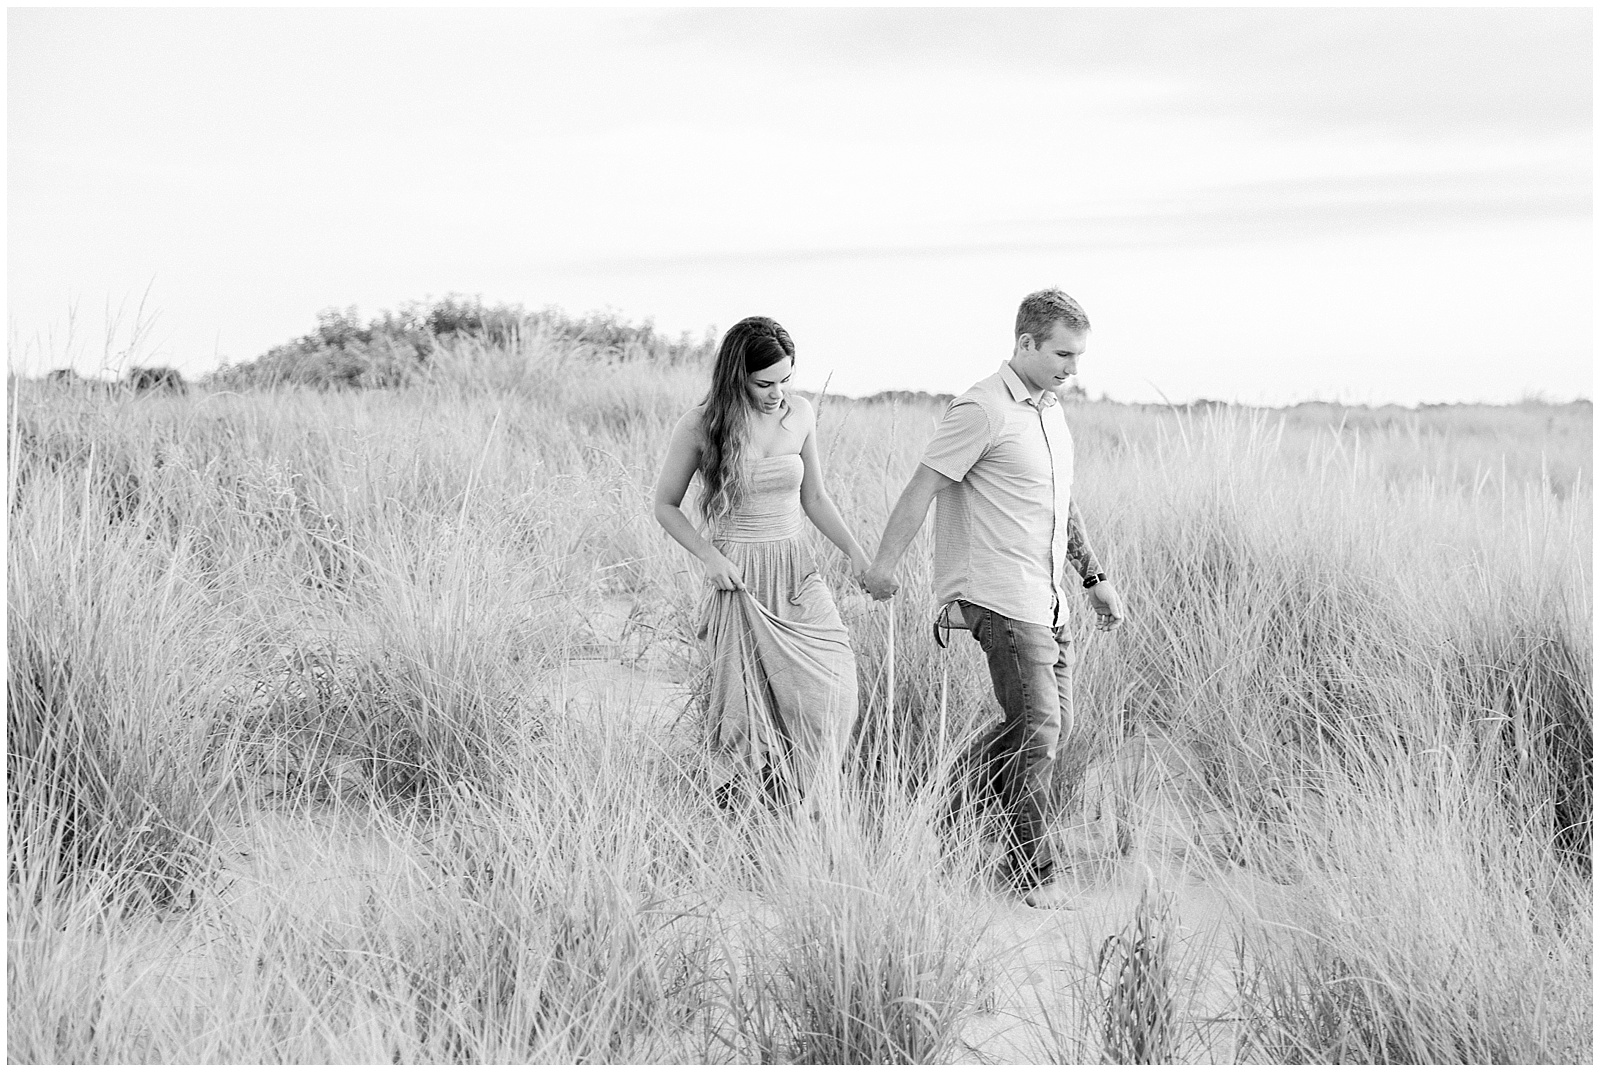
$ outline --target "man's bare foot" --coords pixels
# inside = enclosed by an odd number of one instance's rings
[[[1073,891],[1056,881],[1051,881],[1035,887],[1026,893],[1022,899],[1030,907],[1041,909],[1050,909],[1073,910],[1082,907],[1082,901],[1076,897]]]

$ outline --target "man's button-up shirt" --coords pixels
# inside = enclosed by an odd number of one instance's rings
[[[1066,557],[1073,462],[1072,439],[1056,396],[1046,390],[1036,402],[1008,363],[950,403],[921,462],[955,482],[936,496],[934,583],[938,604],[961,598],[1017,620],[1051,626],[1063,624],[1070,607],[1060,583]]]

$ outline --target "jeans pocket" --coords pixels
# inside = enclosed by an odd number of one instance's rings
[[[973,636],[986,654],[992,651],[995,631],[992,612],[984,608],[963,601],[961,607],[964,618],[970,623],[969,627]]]

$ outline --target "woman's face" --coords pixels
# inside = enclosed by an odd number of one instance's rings
[[[786,387],[792,374],[793,358],[785,358],[763,369],[747,374],[745,382],[747,395],[751,404],[760,413],[775,413],[781,408]]]

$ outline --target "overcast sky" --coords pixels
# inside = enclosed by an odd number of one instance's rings
[[[799,385],[858,395],[891,388],[959,392],[1009,354],[1015,304],[1029,289],[1058,284],[1083,302],[1096,328],[1078,378],[1089,392],[1126,400],[1213,398],[1272,404],[1322,397],[1370,403],[1592,396],[1592,20],[1588,9],[84,9],[8,10],[8,309],[12,365],[33,372],[73,362],[85,372],[132,359],[201,373],[224,359],[242,362],[313,328],[320,308],[356,305],[362,315],[453,292],[577,313],[605,309],[695,335],[757,312],[782,320],[797,341]],[[129,340],[133,311],[148,290],[145,337]]]

